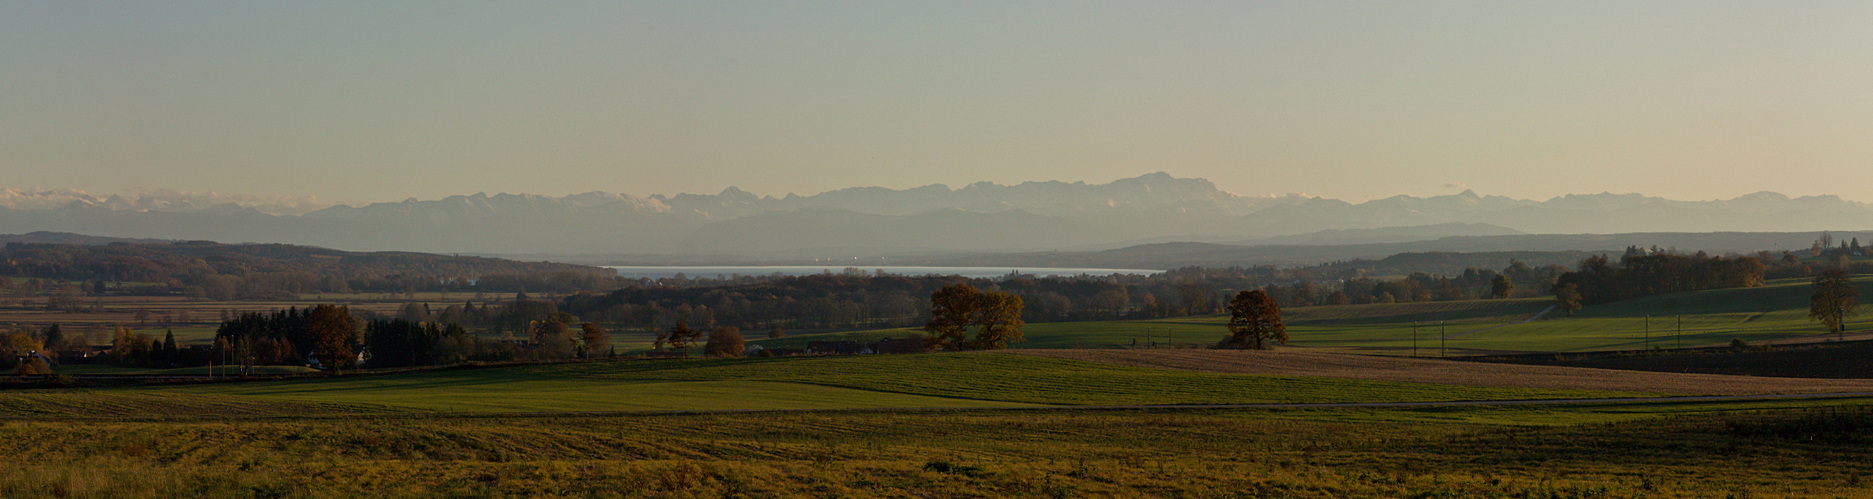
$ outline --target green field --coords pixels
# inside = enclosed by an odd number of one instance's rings
[[[630,411],[977,407],[1013,407],[1035,405],[1229,404],[1234,403],[1483,400],[1646,396],[1630,392],[1500,388],[1289,376],[1244,375],[1146,369],[1079,361],[996,354],[929,354],[894,356],[647,360],[448,370],[386,375],[160,387],[95,389],[91,392],[111,397],[126,394],[202,394],[243,399],[332,404],[370,408],[372,412],[426,411],[480,413]]]
[[[258,382],[0,390],[0,448],[18,463],[0,471],[0,489],[9,497],[1212,497],[1610,498],[1641,497],[1873,497],[1873,398],[1526,406],[1262,409],[1099,409],[1084,406],[1635,397],[1643,393],[1505,388],[1163,370],[998,353],[713,359],[629,360],[468,368]],[[1576,315],[1518,324],[1549,305],[1544,299],[1293,308],[1285,311],[1296,345],[1396,354],[1408,350],[1413,322],[1428,343],[1441,320],[1455,349],[1557,351],[1635,348],[1644,316],[1686,316],[1686,345],[1819,334],[1805,316],[1806,282],[1780,282],[1757,288],[1664,295],[1589,307]],[[1195,346],[1222,337],[1221,316],[1165,320],[1031,324],[1029,348],[1130,348],[1133,338]],[[799,346],[815,339],[902,336],[907,330],[807,335],[762,343]],[[172,374],[182,371],[62,366],[61,373]]]
[[[1556,315],[1526,324],[1515,324],[1451,340],[1452,348],[1498,350],[1544,351],[1631,350],[1649,347],[1668,348],[1727,344],[1731,340],[1757,341],[1827,335],[1825,328],[1807,317],[1810,286],[1807,280],[1781,280],[1759,287],[1702,291],[1649,296],[1605,304],[1589,305],[1570,317]],[[1855,280],[1863,297],[1873,292],[1873,278]],[[1849,329],[1865,330],[1849,321]]]
[[[1587,306],[1570,317],[1560,310],[1550,311],[1537,320],[1525,322],[1553,304],[1549,299],[1488,300],[1304,307],[1283,309],[1292,345],[1391,355],[1411,355],[1415,336],[1419,356],[1436,356],[1440,337],[1453,354],[1476,351],[1561,352],[1723,345],[1736,338],[1751,342],[1824,335],[1825,329],[1807,318],[1808,280],[1792,279],[1771,282],[1761,287],[1674,293]],[[1139,348],[1155,346],[1201,347],[1213,344],[1224,336],[1225,315],[1167,319],[1027,324],[1023,329],[1026,339],[1012,348]],[[913,328],[808,335],[750,341],[766,347],[803,348],[809,341],[827,339],[874,340],[920,332]],[[1873,296],[1873,278],[1856,279],[1862,296]],[[1849,320],[1850,329],[1865,330]]]
[[[1873,494],[1866,453],[1873,450],[1873,399],[1388,408],[1226,409],[1051,409],[1042,405],[1202,404],[1206,403],[1458,400],[1636,396],[1632,393],[1498,388],[1157,370],[995,352],[922,355],[649,360],[523,365],[255,382],[109,388],[0,390],[0,449],[18,462],[0,472],[7,497],[996,497],[1491,497],[1518,498],[1670,497],[1836,497]]]
[[[1295,344],[1331,345],[1342,342],[1382,344],[1401,335],[1408,348],[1413,320],[1424,322],[1424,338],[1435,338],[1437,321],[1446,321],[1451,334],[1523,320],[1548,307],[1548,300],[1522,299],[1516,300],[1427,302],[1423,303],[1303,307],[1284,309],[1283,314]],[[1014,344],[1012,348],[1143,348],[1155,346],[1202,347],[1215,344],[1225,336],[1226,316],[1199,316],[1161,319],[1079,322],[1030,323],[1023,326],[1025,341]],[[915,327],[893,329],[802,335],[779,339],[751,339],[750,343],[772,348],[804,348],[810,341],[836,339],[872,341],[882,337],[902,337],[923,332]]]

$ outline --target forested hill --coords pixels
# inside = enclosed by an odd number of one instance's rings
[[[567,292],[585,289],[609,289],[614,273],[608,269],[581,265],[403,252],[350,252],[314,247],[279,244],[226,244],[204,241],[160,243],[67,244],[10,242],[0,248],[0,276],[70,281],[106,281],[145,290],[165,290],[225,298],[275,296],[287,293],[360,291],[397,292],[444,289],[453,290],[511,291],[520,290]]]
[[[23,234],[0,234],[0,244],[17,243],[77,244],[82,245],[101,245],[115,243],[155,244],[165,244],[175,241],[160,239],[143,239],[108,237],[77,234],[65,232],[37,231]]]

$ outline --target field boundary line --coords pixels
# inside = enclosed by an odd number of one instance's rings
[[[113,417],[91,416],[72,417],[20,416],[0,416],[0,421],[170,422],[227,421],[393,419],[591,417],[808,413],[918,413],[941,412],[1175,410],[1387,408],[1474,406],[1586,405],[1611,405],[1667,403],[1873,398],[1873,392],[1837,392],[1832,393],[1734,395],[1556,399],[1418,401],[1408,402],[1320,402],[1298,403],[1186,404],[1104,405],[1040,405],[997,407],[941,407],[679,410],[488,412],[424,412],[306,415],[143,417]]]

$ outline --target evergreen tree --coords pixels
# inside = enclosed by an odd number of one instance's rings
[[[178,347],[173,333],[173,329],[168,329],[161,348],[162,363],[167,364],[175,363],[179,360]]]
[[[54,323],[48,327],[44,334],[44,348],[51,350],[56,350],[64,348],[65,339],[60,325]]]

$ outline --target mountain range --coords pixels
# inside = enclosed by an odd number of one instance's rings
[[[1529,234],[1607,234],[1661,232],[1811,232],[1873,228],[1873,205],[1827,196],[1790,197],[1763,191],[1727,200],[1683,201],[1631,194],[1565,195],[1542,201],[1464,193],[1427,197],[1402,196],[1359,202],[1304,196],[1243,196],[1220,190],[1207,180],[1155,173],[1101,184],[1074,182],[977,183],[957,188],[935,185],[906,189],[855,187],[811,195],[759,196],[731,187],[713,195],[638,196],[596,192],[559,197],[522,194],[479,194],[354,206],[322,206],[313,201],[161,192],[139,198],[91,196],[77,191],[0,189],[0,233],[52,231],[114,237],[301,244],[356,251],[388,250],[503,255],[583,255],[586,259],[647,262],[665,258],[779,263],[869,257],[906,257],[990,253],[1100,251],[1151,243],[1189,242],[1255,246],[1361,245]]]

